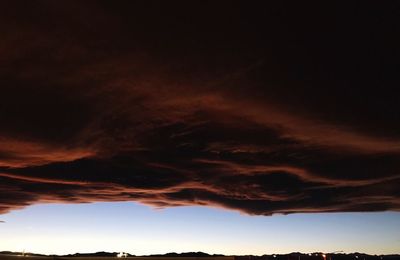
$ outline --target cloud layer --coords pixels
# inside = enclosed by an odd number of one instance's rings
[[[72,2],[68,1],[37,1],[23,4],[8,2],[0,12],[2,40],[0,44],[1,69],[0,136],[0,213],[39,203],[82,203],[100,201],[134,201],[161,208],[174,206],[199,205],[237,210],[247,214],[268,215],[276,213],[368,211],[400,210],[400,111],[395,90],[399,82],[396,67],[398,60],[397,17],[392,6],[324,6],[246,5],[242,2],[199,3],[150,1],[145,4],[129,1],[114,3],[99,1]]]

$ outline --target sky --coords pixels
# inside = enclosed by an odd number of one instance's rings
[[[243,215],[233,211],[227,211],[219,209],[193,206],[156,210],[146,206],[130,202],[74,204],[49,204],[32,206],[24,210],[19,210],[3,215],[7,225],[0,226],[0,250],[6,250],[60,254],[95,252],[106,249],[111,252],[127,252],[138,255],[174,252],[186,252],[201,251],[211,253],[220,253],[230,255],[289,253],[295,251],[306,253],[343,251],[347,253],[362,252],[373,254],[397,253],[400,246],[400,213],[391,212],[369,213],[333,213],[276,215],[268,217]]]
[[[32,214],[40,219],[52,206],[81,214],[92,205],[112,220],[110,207],[118,206],[116,210],[142,210],[157,220],[158,224],[172,219],[170,215],[132,205],[139,204],[184,216],[219,214],[251,225],[255,221],[259,230],[268,227],[268,221],[279,221],[275,226],[283,230],[285,225],[297,225],[302,218],[324,222],[310,243],[319,249],[329,245],[316,246],[332,223],[322,220],[337,216],[338,221],[356,220],[358,216],[376,221],[381,240],[387,229],[382,226],[397,218],[400,210],[400,115],[397,90],[399,85],[399,5],[395,2],[310,3],[225,1],[56,1],[40,0],[34,2],[4,1],[0,13],[0,89],[0,212],[1,228],[10,228],[18,214]],[[375,237],[363,235],[361,228],[357,232],[364,243],[359,247],[367,251]],[[23,241],[26,234],[15,232],[14,241]],[[207,248],[205,241],[193,242],[196,248]],[[375,250],[390,253],[392,249],[383,245]],[[229,232],[221,231],[216,238],[227,239]],[[237,250],[226,245],[221,251],[228,253]],[[96,224],[97,229],[106,230],[109,225]],[[297,236],[294,232],[287,232],[284,239]],[[86,246],[98,247],[102,243],[88,242]],[[249,245],[246,252],[261,252]],[[15,223],[14,229],[22,233],[23,227]],[[275,250],[284,250],[286,244],[282,242]],[[295,245],[290,251],[300,251],[301,245]],[[210,228],[215,224],[211,221],[203,224]],[[245,241],[239,232],[236,241]],[[127,224],[130,229],[140,220]],[[61,228],[64,222],[61,218],[57,225]],[[36,205],[49,204],[49,208]],[[42,236],[40,242],[50,238]],[[154,251],[164,247],[159,244]]]

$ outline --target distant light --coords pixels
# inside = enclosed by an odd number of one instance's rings
[[[117,254],[117,257],[120,258],[126,258],[128,254],[123,252],[121,252]]]
[[[326,258],[326,255],[324,254],[321,255],[323,256],[321,257]]]

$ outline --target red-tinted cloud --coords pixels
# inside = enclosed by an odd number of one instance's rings
[[[388,8],[364,7],[355,17],[344,12],[350,8],[300,7],[273,5],[252,6],[239,3],[219,4],[211,8],[205,3],[180,4],[122,2],[113,4],[95,0],[81,3],[39,1],[22,6],[17,3],[7,3],[0,13],[2,38],[0,45],[1,68],[0,139],[0,213],[38,203],[52,202],[77,203],[100,201],[134,201],[158,207],[200,205],[232,209],[251,214],[269,215],[275,213],[400,210],[400,162],[399,107],[393,87],[400,83],[393,68],[396,59],[392,52],[398,45],[391,43],[391,32],[383,29],[398,27]],[[367,60],[359,45],[377,50]],[[336,17],[343,17],[348,23],[330,23]],[[373,17],[382,17],[382,24],[370,24]],[[355,27],[360,35],[350,34]]]

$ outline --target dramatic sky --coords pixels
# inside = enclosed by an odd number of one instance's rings
[[[0,231],[12,222],[14,212],[38,204],[53,203],[59,205],[95,202],[134,202],[139,204],[111,204],[128,207],[141,204],[171,210],[178,206],[187,206],[188,211],[207,210],[237,214],[249,223],[258,219],[277,219],[273,214],[308,213],[293,216],[342,216],[344,212],[394,212],[379,213],[381,224],[397,215],[400,208],[400,100],[396,90],[399,85],[400,7],[395,1],[377,2],[327,3],[221,1],[11,1],[0,1],[0,213],[8,220],[0,225]],[[109,209],[101,212],[107,217]],[[73,210],[76,205],[64,207]]]

